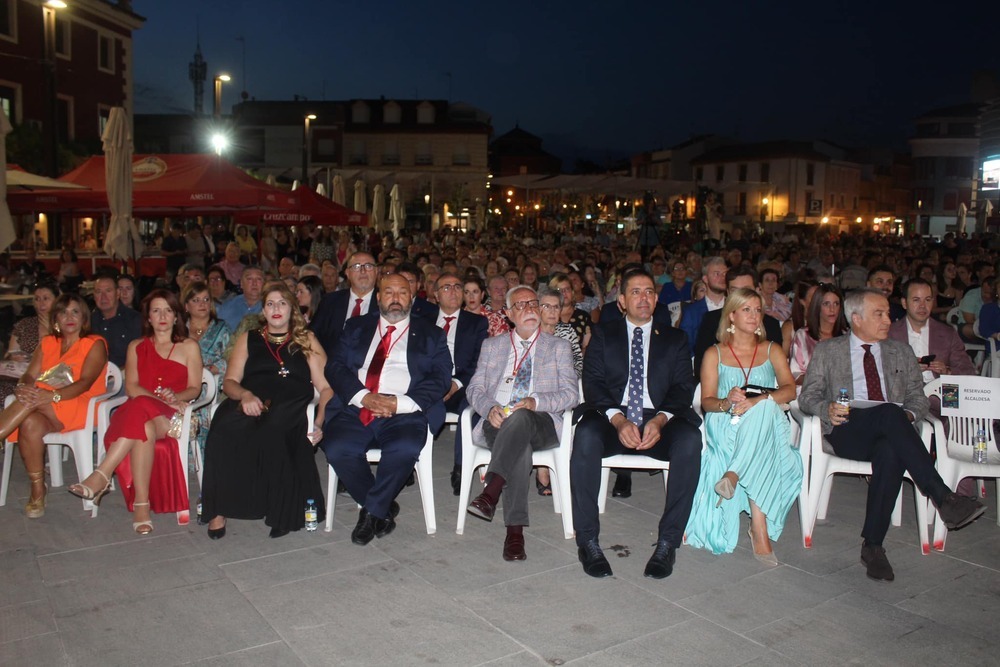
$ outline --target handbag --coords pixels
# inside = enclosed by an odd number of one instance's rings
[[[62,388],[71,384],[75,381],[73,377],[72,370],[66,363],[61,362],[42,372],[36,382],[44,383],[56,389]]]

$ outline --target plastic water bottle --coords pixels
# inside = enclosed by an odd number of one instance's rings
[[[308,499],[306,508],[305,509],[305,526],[307,531],[311,532],[316,531],[318,527],[317,516],[317,510],[314,499]]]
[[[987,444],[986,433],[984,429],[979,429],[976,434],[973,450],[973,461],[977,463],[987,464]]]
[[[846,388],[841,388],[836,402],[840,405],[844,406],[849,412],[850,409],[850,404],[851,400]],[[843,423],[847,423],[849,418],[845,415]]]

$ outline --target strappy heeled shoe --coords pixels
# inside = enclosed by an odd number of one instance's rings
[[[100,490],[96,492],[82,482],[72,485],[67,489],[69,493],[84,500],[92,501],[94,504],[99,506],[102,498],[109,492],[111,485],[111,481],[109,477],[98,468],[94,470],[94,474],[98,474],[105,479],[105,486]]]
[[[752,528],[748,529],[748,533],[751,543],[751,549],[755,559],[764,564],[775,568],[779,563],[773,551],[771,553],[763,554],[756,552],[755,545],[752,532]]]
[[[27,518],[32,519],[41,518],[45,514],[46,492],[46,487],[44,483],[44,470],[37,472],[29,472],[28,475],[32,488],[36,484],[41,484],[43,492],[41,496],[36,498],[31,494],[29,494],[29,500],[25,507],[25,514]]]
[[[147,535],[153,532],[153,525],[151,519],[141,521],[132,523],[133,529],[138,535]],[[133,502],[133,508],[140,506],[145,506],[147,507],[151,504],[148,502]]]
[[[722,477],[714,486],[714,490],[720,497],[715,507],[721,506],[723,500],[729,500],[733,498],[735,493],[735,485],[727,474]]]

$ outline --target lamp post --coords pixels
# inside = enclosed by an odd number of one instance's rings
[[[430,194],[425,194],[424,197],[425,204],[427,208],[427,212],[428,222],[429,227],[432,227],[432,219],[431,206],[430,201],[431,203],[431,198]]]
[[[318,117],[314,114],[307,114],[304,118],[303,145],[302,152],[302,164],[301,183],[307,186],[309,182],[308,175],[309,165],[311,157],[310,123]]]
[[[46,175],[54,178],[58,176],[58,133],[57,129],[58,119],[56,69],[56,9],[66,9],[67,4],[60,0],[47,0],[42,7],[43,29],[43,66],[45,83],[46,109],[47,120],[44,124],[44,139]]]
[[[221,118],[222,94],[222,82],[229,82],[232,78],[227,74],[222,73],[214,77],[214,116],[217,120]]]

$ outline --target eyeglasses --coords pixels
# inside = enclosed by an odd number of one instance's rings
[[[210,283],[215,283],[224,282],[224,278],[218,276],[214,276],[208,279]]]
[[[512,308],[518,311],[522,311],[526,309],[535,310],[539,310],[539,301],[537,300],[519,301],[512,304]]]
[[[373,271],[376,267],[376,265],[372,263],[355,263],[353,264],[349,264],[347,268],[357,272],[364,271]]]
[[[453,290],[462,290],[463,286],[460,284],[445,284],[437,287],[438,291],[443,292],[450,292]]]
[[[546,303],[540,305],[541,310],[548,312],[549,311],[557,311],[562,308],[557,304],[550,304]]]

